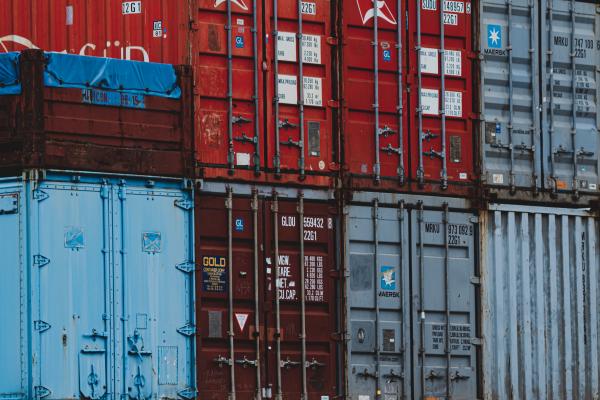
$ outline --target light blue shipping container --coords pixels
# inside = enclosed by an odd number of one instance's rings
[[[182,181],[149,180],[130,177],[120,178],[73,173],[63,174],[32,171],[22,177],[0,179],[0,305],[2,326],[0,330],[0,399],[101,399],[170,399],[195,397],[194,337],[195,329],[194,307],[193,194]]]

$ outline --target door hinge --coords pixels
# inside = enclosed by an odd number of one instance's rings
[[[336,37],[331,36],[326,38],[326,43],[329,45],[333,46],[337,46],[339,42],[338,38]]]
[[[47,388],[43,386],[39,385],[41,386],[35,386],[34,389],[34,394],[36,398],[43,398],[49,396],[51,393],[51,391]]]
[[[340,106],[339,101],[331,99],[332,100],[328,100],[327,103],[328,107],[337,109]]]
[[[187,261],[176,265],[176,269],[177,269],[185,273],[190,273],[194,272],[195,268],[195,263]]]
[[[177,332],[185,336],[189,336],[188,337],[193,335],[197,332],[196,331],[195,325],[189,323],[183,326],[184,327],[177,328]]]
[[[477,276],[472,276],[470,279],[470,283],[474,285],[480,285],[481,283],[481,278]]]
[[[34,320],[34,329],[40,333],[44,332],[51,328],[51,325],[48,323],[44,321],[40,320],[36,320],[35,322]]]
[[[335,332],[330,334],[331,339],[337,342],[349,341],[351,338],[350,334],[349,334],[346,332]]]
[[[471,344],[475,346],[482,346],[483,343],[481,338],[471,338]]]
[[[190,400],[196,398],[197,392],[194,388],[187,388],[178,392],[177,393],[178,396],[184,399]]]
[[[187,199],[177,199],[179,200],[175,200],[174,204],[175,206],[185,210],[191,210],[193,207],[193,201],[191,201]]]
[[[36,200],[40,201],[40,202],[48,198],[49,197],[48,193],[47,193],[40,189],[35,189],[33,192],[33,198]]]
[[[344,278],[344,271],[340,270],[330,270],[329,274],[330,278],[335,279],[341,279],[343,276]]]
[[[476,216],[471,216],[469,219],[470,222],[475,224],[479,222],[479,218]]]
[[[50,263],[50,259],[42,255],[38,254],[33,256],[33,265],[38,267],[42,267],[49,264]]]

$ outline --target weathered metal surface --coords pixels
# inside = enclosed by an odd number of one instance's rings
[[[89,101],[84,89],[50,87],[44,84],[44,53],[32,49],[21,53],[20,64],[23,92],[16,96],[0,96],[0,168],[8,174],[23,168],[52,168],[170,176],[193,176],[192,78],[191,69],[177,66],[178,82],[182,93],[179,99],[164,98],[150,95],[142,95],[144,108],[136,108],[112,104],[101,104]],[[123,99],[122,93],[105,91]]]
[[[355,399],[375,399],[380,396],[390,399],[419,398],[445,398],[468,399],[476,398],[478,377],[476,349],[472,341],[477,338],[477,306],[474,279],[477,273],[476,246],[477,233],[475,220],[466,202],[453,199],[420,197],[420,202],[415,198],[363,192],[346,207],[346,220],[347,316],[346,322],[348,337],[347,361],[348,397]]]
[[[315,200],[298,190],[273,188],[269,191],[238,184],[234,185],[208,185],[196,195],[197,245],[196,249],[201,277],[197,288],[199,301],[197,307],[199,326],[197,363],[199,396],[208,399],[236,398],[245,400],[271,398],[332,399],[341,393],[338,380],[338,344],[334,334],[339,331],[338,314],[335,234],[336,212],[331,202]]]
[[[53,174],[37,179],[5,179],[0,182],[0,197],[3,211],[0,215],[0,223],[8,239],[2,243],[5,255],[1,264],[9,279],[3,281],[2,300],[10,306],[7,324],[3,324],[0,361],[6,373],[0,380],[1,398],[44,398],[53,399],[80,398],[99,399],[105,396],[143,398],[176,398],[195,391],[194,340],[194,283],[193,222],[191,193],[181,189],[181,182],[125,180],[102,176]]]
[[[600,357],[598,307],[600,303],[599,276],[600,254],[598,245],[599,219],[586,210],[517,206],[491,204],[488,211],[481,212],[482,307],[483,341],[483,383],[485,399],[597,399],[600,395],[599,373]]]

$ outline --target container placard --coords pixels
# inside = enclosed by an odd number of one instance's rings
[[[428,115],[438,115],[439,111],[439,91],[434,89],[421,89],[421,103],[423,114]]]
[[[462,117],[462,92],[450,91],[445,91],[445,106],[446,116],[453,117]]]
[[[279,61],[296,62],[297,60],[297,38],[295,33],[289,32],[278,32],[277,52]],[[310,64],[321,64],[321,37],[318,35],[304,35],[302,37],[302,62]]]
[[[320,107],[323,105],[322,90],[322,78],[312,77],[304,77],[304,104],[307,106],[311,106]]]
[[[296,34],[291,32],[278,32],[277,37],[277,52],[279,61],[297,62],[296,39]]]
[[[462,76],[462,64],[461,51],[451,50],[445,50],[444,63],[444,71],[446,76]]]
[[[298,98],[297,77],[293,75],[288,75],[278,74],[278,95],[280,104],[291,104],[293,105],[297,104]]]
[[[278,95],[280,104],[297,104],[298,98],[297,77],[292,75],[280,75],[278,77]],[[322,92],[322,79],[315,77],[304,77],[303,81],[304,83],[304,104],[307,106],[314,106],[319,107],[323,105]]]
[[[227,289],[227,258],[223,256],[203,256],[201,261],[202,263],[202,283],[203,291],[205,292],[224,293]]]
[[[122,93],[93,89],[82,89],[82,101],[83,103],[99,105],[120,107],[137,108],[145,108],[145,96],[140,94]]]
[[[439,63],[438,54],[438,50],[433,48],[422,48],[420,52],[420,60],[421,72],[425,73],[434,74],[438,74],[439,72],[438,67]]]
[[[305,269],[305,282],[306,300],[312,302],[325,302],[324,293],[324,267],[323,256],[310,255],[310,256],[305,255],[304,259]]]
[[[318,35],[309,35],[303,34],[302,44],[303,48],[302,51],[303,55],[302,59],[304,63],[315,64],[321,64],[321,37]]]

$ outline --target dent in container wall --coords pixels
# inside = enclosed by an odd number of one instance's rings
[[[419,183],[427,181],[438,181],[443,190],[450,183],[462,182],[467,183],[474,181],[473,121],[472,108],[473,95],[471,78],[472,74],[472,10],[470,1],[452,1],[420,0],[408,2],[408,15],[409,67],[411,83],[410,137],[411,141],[411,177]]]
[[[204,181],[204,186],[196,197],[197,243],[196,252],[202,277],[196,291],[199,299],[197,310],[199,324],[198,383],[199,397],[220,399],[227,393],[239,399],[272,398],[283,398],[331,399],[338,395],[337,375],[340,368],[337,362],[337,343],[331,336],[340,330],[337,321],[337,281],[330,272],[336,269],[335,232],[336,215],[328,192],[302,191],[290,189],[255,188],[238,184],[229,186]]]
[[[600,277],[599,273],[600,257],[598,242],[599,224],[598,217],[585,210],[491,204],[487,210],[481,212],[481,244],[483,309],[482,320],[484,337],[483,348],[483,373],[484,399],[594,399],[600,396],[599,368],[600,358],[598,307],[600,303]]]
[[[43,177],[39,171],[28,171],[26,177],[0,179],[0,227],[7,238],[1,242],[3,278],[0,282],[2,303],[7,307],[0,335],[0,366],[3,372],[0,388],[3,398],[101,398],[106,396],[148,398],[193,398],[195,393],[194,336],[194,272],[192,192],[182,189],[182,181],[153,180],[153,186],[142,180],[81,174],[69,175],[49,174]]]
[[[477,338],[477,302],[473,278],[478,272],[476,253],[477,233],[476,224],[467,202],[453,198],[430,198],[410,195],[398,196],[365,192],[355,192],[353,199],[347,206],[345,252],[349,277],[347,281],[347,330],[350,337],[347,350],[348,367],[347,376],[349,398],[375,398],[378,393],[387,398],[443,398],[472,399],[477,397],[478,376],[476,347],[473,340]]]
[[[292,2],[265,1],[266,45],[266,58],[268,65],[266,76],[266,97],[264,101],[266,106],[267,168],[277,175],[289,173],[297,174],[296,178],[310,183],[327,186],[329,179],[317,175],[333,175],[337,169],[333,154],[337,135],[333,126],[335,105],[334,81],[336,77],[332,68],[333,56],[336,46],[332,25],[333,17],[330,1],[320,0]]]
[[[188,0],[180,1],[160,0],[144,1],[123,1],[103,0],[97,1],[75,0],[3,0],[3,13],[0,16],[0,51],[18,51],[29,48],[39,48],[44,50],[92,56],[178,64],[190,64],[189,56],[190,52],[188,36],[189,28],[189,7]]]

